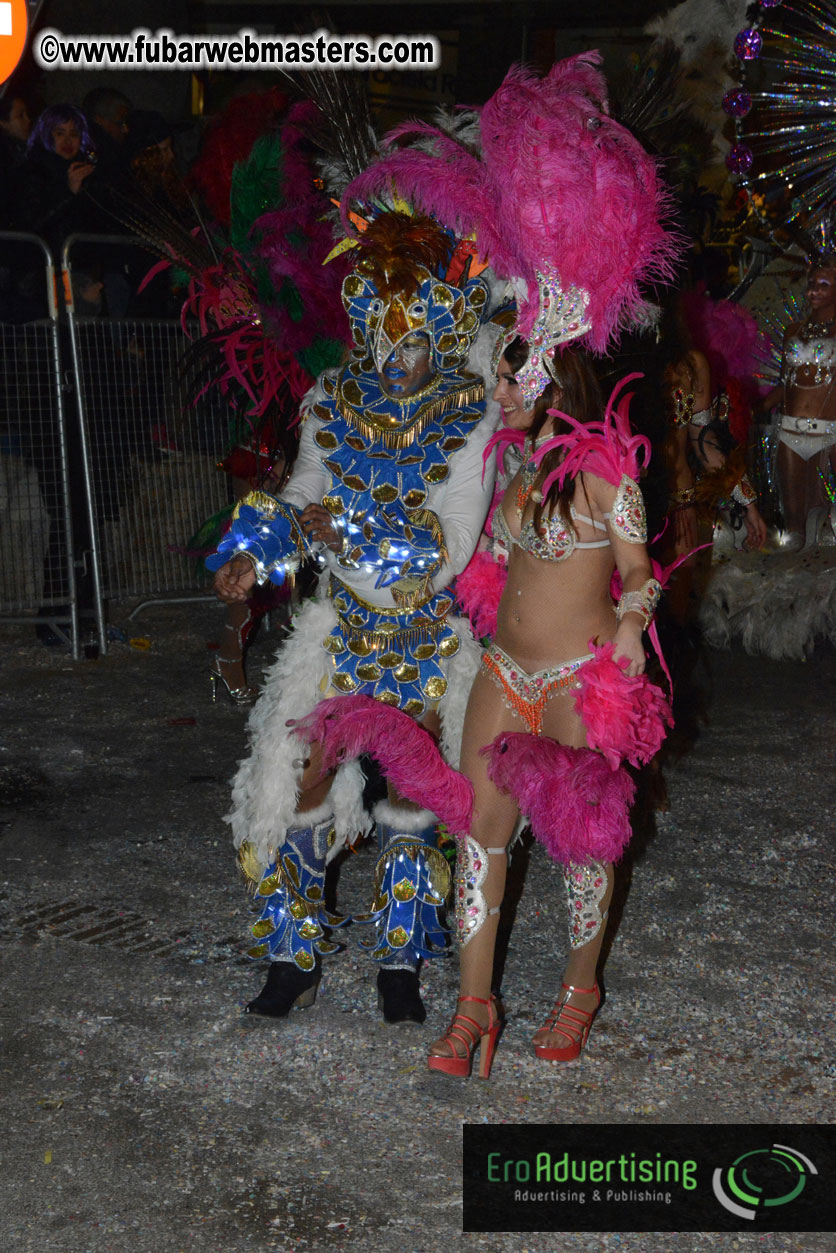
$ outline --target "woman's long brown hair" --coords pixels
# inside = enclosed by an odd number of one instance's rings
[[[603,412],[603,402],[598,382],[588,357],[583,352],[565,348],[554,366],[561,383],[552,382],[536,401],[531,425],[526,436],[533,444],[548,420],[548,409],[560,409],[582,423],[600,420]],[[545,500],[535,505],[534,526],[539,531],[544,510],[559,516],[565,525],[575,527],[571,520],[570,506],[575,490],[575,481],[573,477],[560,489],[557,482],[553,483]],[[518,337],[504,350],[505,358],[514,372],[520,370],[528,358],[528,345]],[[540,466],[547,475],[558,466],[564,454],[562,450],[556,450],[547,454]],[[554,418],[554,432],[557,436],[567,431],[567,424],[559,418]]]

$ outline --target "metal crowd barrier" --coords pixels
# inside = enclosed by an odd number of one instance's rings
[[[62,379],[58,299],[53,258],[43,239],[23,232],[0,232],[0,622],[47,626],[70,645],[74,659],[80,656],[77,585],[73,542],[71,440],[68,435]]]
[[[63,256],[68,331],[85,468],[87,520],[91,542],[95,605],[100,651],[107,651],[104,601],[131,598],[183,600],[207,599],[207,577],[201,561],[182,552],[199,527],[228,501],[228,482],[216,466],[226,446],[231,411],[214,394],[191,404],[195,380],[183,372],[183,354],[189,340],[178,321],[151,318],[118,319],[80,314],[72,259],[78,248],[121,243],[135,247],[136,241],[78,234],[66,240]]]

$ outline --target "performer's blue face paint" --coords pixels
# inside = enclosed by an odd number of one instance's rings
[[[415,394],[430,381],[433,373],[428,335],[421,332],[415,332],[404,337],[387,359],[379,376],[383,391],[392,398],[405,399]]]

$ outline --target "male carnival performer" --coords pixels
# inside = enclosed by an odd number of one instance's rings
[[[228,602],[244,601],[256,581],[283,582],[307,555],[319,554],[329,573],[326,595],[306,604],[271,670],[250,722],[253,749],[234,780],[232,824],[240,858],[263,904],[250,954],[271,961],[266,986],[246,1012],[278,1017],[314,1003],[323,954],[336,950],[327,929],[339,922],[323,909],[325,862],[370,824],[361,804],[362,778],[356,761],[323,773],[319,746],[307,750],[289,727],[328,695],[363,694],[410,715],[440,737],[448,758],[457,762],[461,719],[479,654],[463,621],[449,617],[453,600],[448,588],[475,550],[491,497],[492,481],[483,472],[483,452],[497,422],[486,413],[484,378],[464,368],[488,313],[489,289],[483,278],[470,278],[471,252],[430,217],[380,211],[358,238],[357,263],[342,287],[355,345],[343,370],[324,374],[303,406],[304,423],[297,465],[279,500],[261,493],[248,498],[216,555],[208,560],[219,597]],[[420,792],[428,808],[411,807],[393,793],[374,812],[380,856],[375,871],[370,947],[379,966],[376,986],[386,1022],[425,1021],[418,980],[419,961],[443,951],[446,937],[438,916],[449,886],[448,866],[436,846],[436,816],[431,810],[433,780]]]

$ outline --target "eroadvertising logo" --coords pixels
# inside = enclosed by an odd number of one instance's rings
[[[463,1230],[475,1232],[660,1232],[769,1231],[830,1232],[836,1230],[832,1200],[836,1176],[836,1126],[715,1124],[598,1124],[489,1126],[481,1124],[463,1128]]]
[[[715,1168],[712,1182],[715,1196],[728,1211],[746,1220],[755,1220],[759,1207],[771,1208],[788,1204],[801,1195],[808,1177],[819,1173],[811,1160],[799,1151],[785,1145],[775,1143],[770,1148],[754,1150],[740,1154],[726,1170]]]

